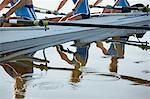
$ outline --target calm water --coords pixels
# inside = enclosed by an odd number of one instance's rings
[[[139,99],[150,99],[150,87],[149,89],[150,83],[150,49],[146,50],[142,50],[142,49],[136,46],[126,45],[125,46],[124,52],[121,52],[120,56],[125,58],[116,58],[111,55],[105,55],[100,48],[96,47],[96,43],[91,43],[89,50],[89,57],[87,62],[85,66],[81,66],[81,68],[76,68],[72,65],[68,64],[66,61],[62,60],[60,56],[55,47],[45,49],[45,53],[46,59],[50,61],[50,63],[46,63],[48,67],[54,67],[47,69],[46,66],[42,72],[38,67],[34,65],[33,72],[32,74],[32,68],[20,67],[20,65],[24,65],[22,63],[32,66],[32,62],[26,61],[18,61],[17,63],[13,62],[11,64],[14,70],[12,71],[17,71],[23,74],[27,72],[30,74],[22,75],[22,79],[18,77],[14,80],[10,75],[16,76],[16,73],[11,74],[8,69],[0,67],[0,99],[92,99],[90,98],[97,99]],[[41,7],[55,9],[56,6],[48,6],[51,5],[57,5],[59,2],[59,0],[46,0],[42,1],[38,0],[34,0],[35,4],[39,6],[40,1]],[[63,45],[65,50],[68,48],[75,53],[76,47],[70,46],[74,42],[69,42]],[[142,39],[140,38],[141,41],[146,41],[150,42],[150,32],[147,32]],[[44,59],[43,51],[39,51],[35,53],[34,57]],[[150,1],[148,0],[129,0],[133,5],[135,1],[139,2],[143,2],[147,5]],[[111,43],[105,43],[104,41],[103,46],[108,50]],[[70,61],[73,57],[73,54],[66,53]],[[130,40],[139,41],[133,36],[128,39]],[[37,65],[41,64],[46,65],[44,63],[33,62]],[[65,8],[61,11],[69,11],[69,8]],[[44,2],[50,2],[47,4]],[[43,15],[38,15],[41,17]],[[106,2],[103,3],[106,4]]]

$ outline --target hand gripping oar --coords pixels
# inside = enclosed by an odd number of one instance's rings
[[[89,27],[104,28],[109,28],[124,29],[129,29],[144,30],[150,30],[150,27],[148,26],[133,26],[119,25],[110,25],[96,24],[79,23],[64,22],[55,22],[44,20],[34,20],[36,21],[28,20],[12,20],[11,22],[11,18],[10,20],[0,20],[0,23],[4,23],[3,22],[7,23],[22,24],[26,25],[27,26],[46,26],[50,25],[65,26],[70,26],[85,27]]]

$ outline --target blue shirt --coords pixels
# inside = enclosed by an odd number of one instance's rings
[[[82,64],[82,66],[86,64],[88,59],[89,51],[89,49],[90,45],[86,45],[88,46],[81,47],[77,47],[76,52],[78,54],[79,54],[82,60],[85,64]],[[77,62],[75,58],[74,59],[73,57],[72,64],[76,64]]]
[[[126,7],[130,6],[127,0],[118,0],[115,4],[114,6],[119,6]]]
[[[15,11],[16,16],[20,16],[24,18],[25,19],[33,20],[37,19],[35,12],[33,8],[33,5],[25,5],[24,7],[20,8]],[[15,3],[14,4],[13,0],[10,0],[11,5],[12,7]],[[16,0],[18,1],[20,0]]]
[[[88,0],[83,0],[83,1],[77,9],[76,8],[74,14],[89,14],[90,12],[89,7]],[[79,0],[72,0],[74,4],[77,4],[75,3]]]

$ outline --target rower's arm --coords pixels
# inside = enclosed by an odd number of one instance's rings
[[[103,54],[107,55],[108,54],[108,50],[104,47],[102,42],[96,42],[96,46],[102,50]]]
[[[102,1],[103,0],[98,0],[91,6],[95,6],[101,3]]]
[[[4,0],[0,5],[0,11],[7,6],[10,2],[9,0]]]
[[[65,60],[67,63],[72,64],[72,62],[64,52],[59,50],[58,46],[57,45],[56,48],[62,60]]]
[[[77,6],[81,6],[79,5],[84,1],[82,0],[78,0],[76,3],[74,8],[72,9],[74,10],[79,7]]]
[[[10,10],[6,13],[6,17],[8,17],[14,13],[17,9],[22,7],[26,5],[26,0],[19,0]]]
[[[65,4],[67,1],[68,0],[62,0],[58,7],[56,11],[58,12]]]

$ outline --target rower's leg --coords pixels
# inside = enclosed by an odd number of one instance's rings
[[[4,23],[3,22],[2,27],[11,27],[13,25],[9,23]]]
[[[2,23],[0,23],[0,27],[2,27]]]
[[[63,17],[58,17],[54,18],[48,18],[49,21],[59,22],[58,21]]]
[[[69,17],[73,16],[73,13],[71,12],[69,13],[64,17],[59,20],[60,21],[66,21]]]
[[[78,20],[82,19],[82,16],[80,15],[75,15],[77,16],[73,16],[67,19],[68,20]]]

